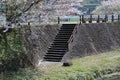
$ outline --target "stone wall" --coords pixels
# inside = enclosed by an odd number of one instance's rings
[[[28,54],[31,61],[33,65],[38,65],[47,51],[47,50],[49,47],[51,43],[57,34],[59,30],[61,25],[48,25],[44,26],[46,25],[43,25],[39,26],[23,26],[21,31],[22,31],[24,46],[25,44],[25,49],[27,54]]]
[[[80,57],[84,56],[89,55],[97,54],[109,51],[119,48],[120,48],[120,23],[116,22],[112,23],[99,23],[89,24],[91,23],[87,24],[81,24],[78,26],[77,27],[77,28],[73,35],[73,40],[71,40],[71,42],[69,44],[69,53],[70,53],[72,57]]]

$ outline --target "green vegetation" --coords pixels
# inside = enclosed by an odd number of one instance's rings
[[[6,33],[2,32],[2,28],[1,30],[0,43],[0,59],[6,59],[14,57],[16,56],[12,56],[18,54],[16,53],[21,53],[23,51],[21,38],[20,31],[18,30],[13,30]]]
[[[0,75],[0,80],[39,80],[39,78],[37,77],[44,75],[41,73],[44,73],[39,70],[31,68],[25,68],[23,69],[18,70],[20,71],[14,72],[4,73]]]
[[[8,32],[4,33],[2,27],[0,30],[0,64],[1,62],[0,67],[0,73],[6,71],[16,71],[19,67],[23,67],[28,64],[25,64],[25,61],[28,61],[23,59],[26,58],[27,58],[23,49],[22,38],[20,31],[20,29],[10,29]]]
[[[72,22],[79,22],[80,21],[79,18],[69,18],[71,19],[67,18],[69,19],[65,18],[67,19],[62,19],[61,18],[60,23],[69,22],[67,23]]]
[[[41,67],[40,70],[38,70],[31,68],[23,69],[17,72],[4,74],[4,72],[0,77],[2,76],[3,79],[8,80],[96,80],[96,79],[98,80],[97,78],[99,78],[99,80],[101,80],[102,80],[101,78],[105,76],[103,75],[106,75],[117,72],[120,72],[120,50],[116,50],[114,51],[109,52],[102,54],[101,54],[90,56],[85,57],[81,58],[74,59],[72,60],[73,64],[72,66],[68,67],[62,67],[62,64],[61,63],[50,65],[45,67]],[[112,80],[110,79],[104,79],[107,80]]]
[[[73,18],[72,17],[71,22],[78,22],[80,20],[77,18]]]

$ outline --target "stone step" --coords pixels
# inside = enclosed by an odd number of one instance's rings
[[[68,45],[68,43],[53,43],[50,45]]]
[[[61,26],[61,28],[74,28],[74,26]]]
[[[62,26],[75,26],[77,24],[62,24]]]
[[[64,29],[68,30],[66,29],[70,30],[73,30],[75,28],[73,27],[61,27],[60,30],[64,30],[62,29],[66,30]]]
[[[47,57],[44,57],[44,59],[57,59],[55,60],[60,59],[61,61],[62,57],[56,57],[51,56]]]
[[[55,39],[60,39],[58,38],[62,39],[67,38],[71,38],[68,36],[69,37],[63,36],[61,37],[55,37]]]
[[[68,46],[66,45],[53,45],[49,46],[52,48],[54,47],[65,48]]]
[[[63,43],[61,42],[66,43],[68,43],[66,42],[70,39],[63,39],[65,40],[60,39],[56,39],[56,41],[55,39],[53,43]]]
[[[70,31],[74,29],[75,28],[71,28],[65,27],[64,28],[60,28],[59,32],[60,31],[64,30],[62,31],[66,30],[69,31],[70,29]]]
[[[48,52],[45,54],[63,54],[67,52],[56,52],[52,51],[54,52],[50,51],[52,52]]]
[[[46,52],[66,52],[66,50],[49,50]]]
[[[56,35],[56,37],[70,37],[72,35]]]
[[[60,48],[62,51],[63,48],[67,49],[67,46],[63,47],[65,46],[52,46],[49,48],[55,48],[56,49]]]
[[[63,40],[68,40],[68,38],[62,39],[61,38],[59,39],[60,38],[54,40],[54,41],[58,40],[65,41]]]
[[[67,39],[63,39],[65,40],[59,39],[57,39],[53,41],[56,41],[61,42],[59,41],[63,42],[67,42],[69,40]]]
[[[44,57],[44,61],[59,62],[63,59],[62,58],[64,55],[68,50],[68,41],[72,33],[75,26],[75,24],[63,24],[59,31],[59,32],[56,36],[53,42],[48,49],[48,50],[45,56]]]
[[[58,33],[57,35],[61,35],[60,34],[62,35],[63,34],[67,35],[72,33],[63,32],[65,33],[60,32],[62,33]]]
[[[70,34],[59,34],[56,36],[69,36],[70,37],[72,33]]]
[[[67,50],[67,48],[60,48],[56,47],[56,48],[49,47],[48,50]]]
[[[50,46],[57,46],[55,47],[60,46],[69,46],[66,44],[54,44]]]
[[[59,31],[59,32],[63,31],[72,32],[74,30],[72,29],[62,29],[60,30]]]
[[[52,57],[50,56],[55,57],[63,57],[63,55],[59,55],[53,54],[46,54],[45,57]]]
[[[55,62],[61,62],[61,59],[58,60],[54,59],[44,59],[43,61]]]
[[[58,38],[70,38],[70,36],[56,36],[55,39]]]
[[[56,43],[67,43],[69,41],[53,41],[54,45]]]
[[[63,40],[61,39],[65,40],[69,40],[69,38],[64,38],[60,37],[62,38],[55,38],[54,42],[56,40]]]
[[[51,47],[48,49],[57,50],[67,50],[67,48],[65,48],[53,47],[55,48]]]
[[[64,31],[60,31],[57,35],[62,33],[66,34],[64,33],[69,34],[73,32],[71,31],[72,32]]]

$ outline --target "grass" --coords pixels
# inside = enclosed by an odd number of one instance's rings
[[[46,67],[40,68],[40,70],[30,68],[26,69],[23,69],[17,72],[10,73],[3,76],[3,75],[0,75],[0,77],[2,76],[6,79],[4,80],[96,80],[96,78],[101,78],[105,75],[106,75],[116,72],[120,72],[120,51],[119,49],[114,51],[113,51],[102,54],[95,55],[91,56],[87,56],[82,58],[77,58],[72,60],[73,65],[69,67],[64,67],[63,68],[62,63],[61,63],[50,65]]]
[[[52,77],[50,76],[58,78],[61,77],[63,77],[65,75],[69,76],[70,75],[73,73],[76,73],[77,72],[81,74],[83,73],[84,75],[88,74],[92,74],[89,76],[96,76],[96,77],[99,75],[95,75],[98,74],[102,73],[103,75],[106,74],[110,73],[111,70],[111,73],[117,70],[119,71],[120,63],[120,58],[111,58],[114,56],[120,56],[120,50],[115,50],[117,51],[106,52],[108,53],[96,55],[84,57],[85,58],[80,58],[74,59],[72,60],[73,64],[71,67],[62,67],[61,64],[59,64],[53,65],[46,69],[45,67],[44,71],[47,77]],[[96,74],[94,75],[95,72]]]

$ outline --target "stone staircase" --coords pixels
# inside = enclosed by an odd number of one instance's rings
[[[53,42],[49,48],[43,59],[44,61],[59,62],[61,61],[63,56],[64,56],[68,49],[68,41],[73,31],[76,24],[63,24],[60,30],[59,31],[59,32],[56,36]]]

